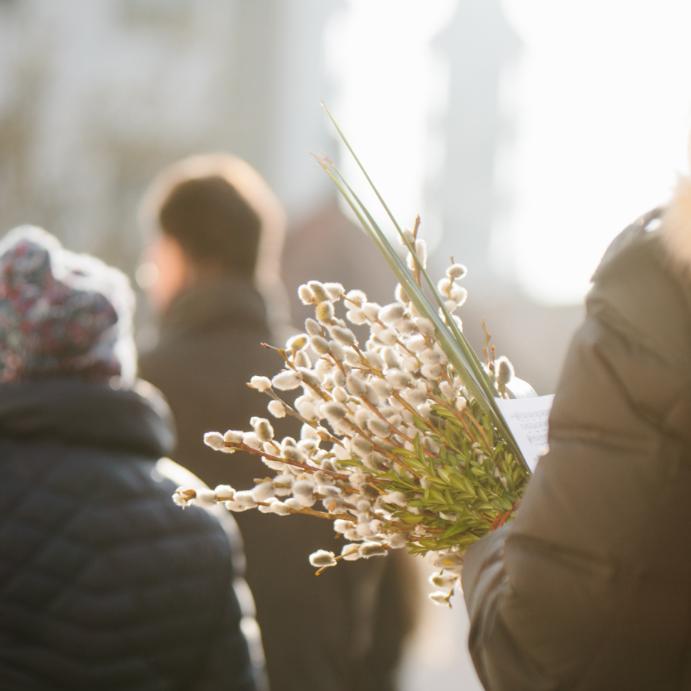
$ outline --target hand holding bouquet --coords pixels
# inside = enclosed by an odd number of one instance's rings
[[[489,339],[482,364],[464,337],[456,311],[465,303],[464,266],[453,263],[435,286],[426,271],[426,245],[419,235],[419,218],[410,232],[401,229],[372,185],[392,221],[407,257],[404,262],[362,203],[331,162],[320,161],[368,233],[379,247],[399,280],[392,303],[382,306],[369,300],[361,290],[347,290],[340,284],[311,281],[298,289],[302,303],[314,306],[314,318],[306,319],[304,332],[289,339],[284,348],[275,349],[284,366],[273,378],[254,376],[248,385],[269,397],[268,411],[273,418],[294,417],[301,423],[300,438],[276,439],[269,418],[252,418],[249,431],[209,432],[205,437],[206,444],[222,453],[247,452],[261,459],[254,488],[236,489],[226,485],[204,492],[179,487],[174,498],[178,504],[221,502],[231,511],[257,510],[278,515],[305,514],[333,522],[334,531],[344,539],[340,554],[321,549],[308,557],[318,573],[339,563],[385,555],[389,550],[403,548],[414,554],[433,553],[436,570],[429,579],[435,588],[430,597],[438,603],[449,603],[458,582],[466,547],[507,520],[515,509],[530,473],[497,406],[496,397],[509,397],[514,372],[507,358],[496,358]],[[337,131],[359,164],[335,121]]]

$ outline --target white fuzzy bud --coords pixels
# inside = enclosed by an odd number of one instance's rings
[[[436,381],[440,379],[442,375],[442,369],[440,365],[436,364],[426,364],[421,367],[420,373],[423,377],[431,381]]]
[[[333,552],[320,549],[309,555],[309,562],[313,567],[322,569],[336,566],[337,561]]]
[[[389,329],[382,329],[375,335],[375,339],[381,343],[385,345],[391,346],[397,343],[398,338],[395,332]]]
[[[459,307],[464,305],[468,297],[468,293],[466,289],[462,286],[454,285],[451,290],[449,295],[450,299],[454,301]]]
[[[243,432],[243,438],[242,443],[246,446],[252,449],[260,451],[262,450],[262,444],[260,440],[255,432]]]
[[[285,470],[286,464],[282,461],[272,459],[262,456],[261,460],[263,464],[272,470],[279,472]]]
[[[226,444],[238,445],[242,444],[243,440],[243,432],[238,430],[228,430],[223,434],[223,439]]]
[[[338,326],[332,326],[330,329],[331,335],[342,344],[350,347],[357,345],[357,340],[353,332],[349,329]]]
[[[272,400],[267,407],[268,411],[273,417],[277,418],[285,418],[287,414],[287,410],[285,406],[281,401],[277,400]]]
[[[343,362],[345,358],[345,351],[343,347],[339,342],[334,340],[329,343],[329,352],[333,359],[338,362]]]
[[[293,478],[288,472],[281,472],[271,480],[275,496],[287,496],[292,494]]]
[[[361,436],[357,435],[351,441],[351,447],[355,452],[361,456],[365,456],[372,451],[372,444],[368,440]]]
[[[350,322],[355,325],[362,325],[366,323],[367,319],[365,314],[362,310],[357,308],[354,308],[347,311],[345,315],[346,319]]]
[[[405,316],[405,307],[399,303],[392,303],[381,308],[378,315],[379,320],[388,325],[394,324],[400,320]]]
[[[174,503],[182,508],[187,508],[196,499],[197,493],[195,489],[178,487],[172,497]]]
[[[273,387],[281,391],[287,391],[296,389],[300,384],[300,379],[294,371],[290,370],[283,370],[274,376],[272,380]]]
[[[294,498],[297,500],[302,507],[310,507],[315,503],[316,499],[314,492],[314,486],[312,482],[308,480],[301,480],[294,482],[292,490]]]
[[[372,531],[368,522],[361,522],[356,527],[356,533],[359,538],[364,539],[373,537],[377,534]]]
[[[453,593],[450,591],[446,592],[442,591],[435,591],[429,594],[429,599],[436,604],[441,605],[450,605],[450,599]]]
[[[467,270],[465,266],[458,263],[456,263],[449,266],[446,272],[447,277],[452,280],[456,281],[464,278],[467,274]]]
[[[367,302],[362,308],[363,311],[368,321],[375,322],[378,318],[379,311],[381,307],[378,303],[374,302]]]
[[[416,317],[412,320],[415,326],[423,335],[429,337],[433,336],[435,332],[433,323],[428,319],[424,317]]]
[[[389,384],[383,379],[377,378],[372,378],[371,383],[371,387],[379,398],[386,399],[391,393],[391,388]]]
[[[410,303],[410,299],[405,290],[401,285],[402,284],[397,284],[394,293],[395,299],[400,303],[406,305]]]
[[[251,491],[253,499],[258,502],[264,502],[272,498],[273,498],[274,492],[273,484],[271,480],[266,480],[256,485]]]
[[[463,561],[462,555],[456,552],[445,551],[447,552],[441,552],[435,555],[432,561],[433,566],[438,569],[445,569],[458,570],[462,567]]]
[[[443,361],[443,357],[441,353],[435,349],[430,349],[428,348],[420,353],[418,357],[423,364],[433,365],[434,364],[439,364]]]
[[[420,366],[419,360],[414,356],[410,356],[408,355],[403,358],[402,365],[403,369],[408,373],[415,374],[419,370]]]
[[[367,426],[370,431],[377,436],[381,438],[387,438],[391,433],[391,429],[389,424],[376,417],[370,417],[367,422]]]
[[[450,293],[453,283],[448,277],[444,277],[439,280],[437,284],[437,289],[441,295],[445,297],[449,297]]]
[[[514,377],[514,369],[512,364],[505,356],[501,356],[496,361],[496,375],[497,387],[502,394],[506,386]]]
[[[384,366],[383,358],[379,355],[378,351],[370,348],[366,352],[366,356],[372,368],[379,370],[383,370]]]
[[[364,463],[367,468],[374,471],[386,471],[389,467],[389,461],[384,455],[378,452],[372,452],[366,456],[363,460]]]
[[[305,329],[307,333],[311,336],[316,335],[321,335],[324,329],[315,320],[311,318],[307,318],[305,321]]]
[[[401,549],[407,545],[407,541],[406,536],[400,533],[396,533],[388,536],[387,540],[389,545],[393,549]]]
[[[299,286],[297,293],[300,300],[304,305],[308,305],[316,303],[316,298],[311,288],[307,284],[303,284]]]
[[[319,432],[312,425],[306,424],[301,425],[300,438],[304,440],[312,440],[319,441],[320,437]],[[314,415],[312,416],[303,415],[303,413],[299,411],[302,416],[308,419],[316,418],[316,409],[314,409]],[[305,397],[300,397],[306,402],[311,403],[311,400]],[[297,409],[297,401],[301,399],[296,399],[295,405]]]
[[[321,355],[325,355],[329,353],[329,344],[326,339],[319,335],[313,335],[310,339],[310,344],[312,348],[317,354]]]
[[[361,366],[361,360],[359,354],[353,349],[347,349],[345,352],[344,362],[351,367],[357,367]]]
[[[302,350],[294,354],[294,366],[301,368],[310,368],[312,365],[311,359],[305,350]]]
[[[334,400],[342,404],[346,403],[349,397],[347,392],[344,388],[339,386],[335,386],[332,391],[332,396]]]
[[[329,323],[333,321],[334,317],[334,308],[332,303],[327,301],[323,301],[318,304],[315,309],[315,316],[317,320],[321,323]]]
[[[412,380],[408,374],[400,370],[391,369],[386,372],[386,380],[396,390],[411,386]]]
[[[452,588],[458,580],[458,576],[454,573],[447,571],[435,571],[429,578],[429,583],[436,588]]]
[[[397,491],[393,491],[385,494],[380,498],[384,503],[389,504],[395,505],[401,507],[405,507],[407,503],[405,495],[401,492]]]
[[[203,438],[204,444],[215,450],[218,450],[224,447],[224,437],[221,433],[217,432],[206,432]]]
[[[455,400],[456,396],[456,391],[453,385],[445,380],[439,383],[439,391],[443,397],[449,400]]]
[[[229,501],[233,500],[236,494],[236,490],[228,485],[218,485],[214,490],[215,500],[219,502],[225,501]]]
[[[308,336],[305,334],[298,334],[288,339],[286,343],[286,349],[292,352],[292,353],[296,353],[304,348],[308,345]]]
[[[381,543],[371,541],[362,543],[360,547],[360,553],[363,558],[368,559],[372,557],[379,556],[385,556],[387,553],[387,549],[385,545]]]
[[[270,503],[270,512],[279,516],[286,516],[292,513],[289,507],[284,503],[280,501],[276,500]]]
[[[382,356],[385,364],[388,368],[392,369],[396,369],[400,367],[400,362],[394,348],[387,347],[382,349]]]
[[[242,491],[236,492],[234,499],[232,501],[239,505],[243,507],[250,508],[256,508],[257,503],[253,495],[251,490],[244,490]]]
[[[329,300],[329,297],[322,283],[318,281],[312,280],[307,284],[311,290],[317,302],[321,302]]]
[[[271,381],[268,377],[255,375],[251,377],[248,387],[249,387],[263,393],[271,389]]]
[[[363,291],[359,290],[350,290],[346,295],[346,299],[351,303],[358,307],[362,307],[367,301],[367,296]]]
[[[335,301],[340,300],[345,294],[345,290],[342,284],[333,282],[323,284],[323,287],[328,296],[329,300]]]
[[[274,437],[274,431],[269,421],[266,418],[254,417],[249,421],[259,441],[264,442],[271,441]]]
[[[294,403],[294,406],[300,416],[305,419],[310,421],[318,418],[316,406],[310,396],[304,395],[297,398]],[[311,430],[316,434],[312,427],[307,428]]]
[[[340,420],[346,417],[347,413],[347,409],[341,404],[337,402],[332,401],[328,402],[322,406],[322,412],[327,419],[332,420]]]
[[[419,238],[415,242],[415,252],[418,259],[423,268],[426,267],[428,256],[427,247],[426,243],[423,239]]]
[[[366,407],[362,406],[357,408],[353,417],[356,426],[362,428],[366,426],[367,422],[371,415],[371,413]]]
[[[422,351],[428,347],[426,338],[422,334],[418,334],[413,336],[406,341],[406,346],[413,352],[417,353]]]
[[[348,479],[351,486],[356,489],[360,489],[364,485],[367,483],[368,479],[364,473],[355,471],[350,474]]]
[[[343,534],[352,528],[353,523],[351,521],[340,519],[336,519],[333,525],[335,533]]]
[[[355,561],[361,559],[360,550],[360,544],[350,544],[344,545],[341,551],[341,556],[344,561]]]

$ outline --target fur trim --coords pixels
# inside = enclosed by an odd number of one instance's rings
[[[661,229],[663,242],[673,260],[687,270],[691,271],[691,178],[683,175],[679,180],[673,196],[664,212]]]

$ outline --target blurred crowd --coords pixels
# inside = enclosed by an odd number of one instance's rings
[[[190,157],[165,169],[142,195],[140,225],[150,240],[140,273],[157,320],[157,340],[137,357],[133,329],[134,293],[125,275],[93,257],[73,253],[46,230],[27,226],[11,230],[0,243],[0,453],[3,460],[2,525],[0,529],[0,687],[11,689],[272,689],[276,691],[394,691],[404,646],[416,623],[416,571],[403,553],[350,565],[315,579],[307,554],[334,541],[330,523],[303,517],[280,518],[251,512],[236,515],[194,507],[183,512],[170,500],[176,485],[250,487],[263,471],[255,459],[217,455],[203,445],[203,434],[210,429],[244,428],[252,415],[262,415],[267,402],[244,385],[253,374],[267,374],[276,368],[275,355],[259,344],[276,342],[290,327],[279,277],[284,218],[280,204],[261,176],[248,163],[225,154]],[[298,435],[289,421],[282,421],[281,433]]]

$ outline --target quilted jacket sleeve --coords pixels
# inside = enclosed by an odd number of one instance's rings
[[[264,654],[259,626],[256,621],[253,596],[244,577],[245,563],[241,536],[233,517],[219,506],[205,509],[213,515],[224,531],[229,542],[232,559],[232,586],[227,589],[224,600],[221,604],[223,611],[217,623],[217,630],[208,638],[213,641],[196,676],[192,691],[215,691],[222,688],[226,691],[268,691]],[[158,462],[156,469],[159,474],[180,486],[205,488],[204,483],[191,472],[169,459],[165,458]]]
[[[622,235],[603,261],[589,299],[586,319],[573,339],[558,388],[550,423],[550,451],[538,465],[514,522],[469,549],[464,570],[464,591],[471,621],[469,647],[482,683],[491,691],[559,689],[681,689],[691,684],[691,664],[688,658],[691,552],[688,548],[688,529],[691,525],[691,435],[689,296],[670,276],[654,240],[637,228]]]

